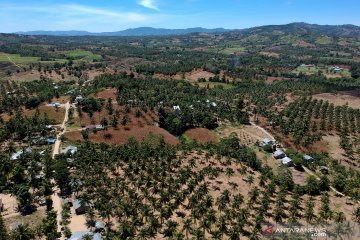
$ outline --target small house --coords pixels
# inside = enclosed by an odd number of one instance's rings
[[[22,156],[24,152],[23,150],[19,150],[18,152],[14,153],[11,155],[10,160],[17,160]],[[32,148],[29,147],[25,149],[25,153],[30,154],[28,153],[32,153]]]
[[[83,101],[83,97],[80,95],[78,95],[75,99],[75,101],[79,103],[79,102]]]
[[[97,221],[95,224],[95,231],[98,232],[102,232],[105,228],[105,223],[100,221]]]
[[[324,174],[328,174],[329,172],[329,168],[325,166],[320,166],[319,168],[320,172]]]
[[[68,239],[71,240],[80,240],[84,239],[84,237],[89,235],[90,236],[92,237],[92,240],[101,240],[102,238],[101,234],[97,233],[95,233],[95,234],[89,231],[79,231],[77,232],[73,232],[70,238]]]
[[[65,148],[64,151],[65,154],[71,154],[72,155],[76,153],[78,149],[77,147],[73,146],[69,146]]]
[[[173,110],[176,111],[181,111],[180,106],[176,105],[177,106],[173,106]]]
[[[85,203],[78,199],[76,199],[73,206],[76,214],[79,215],[83,214],[89,209],[89,205],[86,203]]]
[[[51,145],[55,144],[56,140],[55,138],[48,138],[47,141],[48,144]]]
[[[283,151],[278,149],[279,150],[277,150],[273,153],[273,157],[276,159],[282,159],[286,157],[286,155]]]
[[[86,130],[93,131],[95,130],[98,131],[104,130],[104,127],[101,125],[88,125],[87,127],[86,125]]]
[[[61,104],[59,103],[52,103],[48,104],[49,107],[58,108],[62,107],[61,106]]]
[[[46,125],[45,128],[49,130],[53,129],[54,126],[52,125]]]
[[[21,156],[23,153],[23,151],[21,150],[17,152],[12,154],[10,158],[10,160],[18,160]]]
[[[288,157],[285,157],[281,159],[281,163],[282,165],[291,166],[292,164],[292,159]]]
[[[314,158],[310,156],[305,154],[303,157],[303,159],[307,162],[313,162],[316,160]]]
[[[262,144],[263,146],[267,145],[271,145],[275,144],[275,141],[268,138],[264,138]]]

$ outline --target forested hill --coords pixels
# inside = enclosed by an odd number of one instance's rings
[[[260,34],[277,32],[287,34],[306,34],[325,35],[339,37],[343,36],[350,37],[360,37],[360,27],[358,26],[348,24],[346,25],[322,25],[303,23],[291,23],[284,25],[273,25],[261,26],[247,29],[239,30],[242,34],[251,34],[260,33]]]
[[[325,35],[339,37],[343,36],[350,37],[360,37],[360,27],[353,25],[322,25],[303,23],[291,23],[284,25],[271,25],[255,27],[246,29],[232,30],[221,28],[210,29],[197,27],[198,28],[176,29],[154,28],[148,27],[144,27],[128,29],[122,31],[110,32],[95,33],[84,31],[40,31],[18,32],[16,34],[29,35],[40,35],[63,36],[154,36],[175,35],[179,35],[195,33],[210,33],[239,32],[243,34],[256,34],[254,33],[262,34],[278,32],[278,33],[291,34],[306,34]]]

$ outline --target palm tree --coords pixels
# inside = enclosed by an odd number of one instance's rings
[[[190,219],[185,219],[183,222],[183,231],[185,232],[186,238],[187,239],[189,239],[189,233],[191,233],[192,229],[192,220]]]
[[[352,215],[353,216],[353,220],[358,223],[360,223],[360,207],[357,207],[354,211]]]
[[[1,213],[0,214],[0,238],[1,240],[5,240],[8,239],[8,235],[6,227]]]
[[[35,237],[35,235],[32,229],[27,224],[23,225],[22,224],[18,226],[11,232],[11,239],[18,240],[33,240]]]

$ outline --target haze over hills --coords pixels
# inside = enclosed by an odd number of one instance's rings
[[[231,31],[227,29],[221,28],[210,29],[198,27],[194,28],[180,29],[168,29],[162,28],[142,27],[137,28],[132,28],[120,31],[112,32],[106,32],[96,33],[85,31],[78,31],[74,30],[70,31],[35,31],[21,32],[17,32],[17,34],[28,35],[42,35],[63,36],[144,36],[167,35],[179,35],[199,32],[204,33],[217,33]]]
[[[319,34],[335,36],[350,36],[354,37],[360,36],[360,27],[355,25],[348,24],[344,25],[323,25],[303,23],[293,23],[282,25],[269,25],[243,29],[233,29],[217,28],[211,29],[199,27],[182,29],[174,29],[158,28],[146,27],[132,28],[120,31],[95,33],[93,32],[72,30],[70,31],[41,31],[43,30],[36,31],[16,32],[16,34],[27,35],[38,35],[61,36],[154,36],[177,35],[196,33],[214,33],[235,32],[239,32],[243,34],[251,34],[259,32],[264,33],[269,32],[280,31],[286,34]]]

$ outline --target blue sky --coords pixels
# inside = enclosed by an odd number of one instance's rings
[[[39,30],[84,30],[93,32],[116,31],[128,28],[144,26],[171,28],[203,27],[212,28],[220,27],[236,29],[272,24],[283,24],[293,22],[303,22],[323,24],[351,24],[360,25],[360,0],[344,0],[340,1],[330,0],[85,0],[9,0],[0,0],[0,32],[8,32]]]

